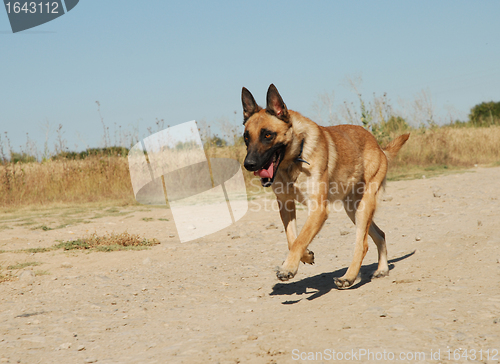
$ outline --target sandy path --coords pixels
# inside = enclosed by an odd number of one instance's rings
[[[465,352],[471,362],[499,363],[500,356],[500,168],[479,168],[472,172],[411,181],[389,182],[376,217],[377,224],[386,232],[391,266],[390,277],[370,281],[368,273],[376,268],[376,248],[372,242],[364,262],[362,280],[352,289],[340,291],[335,288],[332,278],[343,274],[352,257],[354,230],[344,212],[332,212],[327,223],[311,246],[316,258],[315,266],[301,265],[298,275],[290,282],[278,283],[273,269],[286,257],[286,241],[278,213],[274,211],[252,211],[230,228],[197,241],[181,244],[176,237],[169,210],[131,211],[128,215],[100,217],[88,222],[46,232],[19,226],[0,232],[0,250],[53,245],[54,240],[80,236],[87,231],[126,231],[160,239],[163,243],[149,250],[105,253],[92,252],[6,253],[0,254],[0,263],[3,267],[17,262],[38,261],[48,274],[0,284],[0,362],[21,363],[276,363],[309,362],[313,355],[321,362],[329,362],[334,349],[337,358],[354,355],[358,362],[388,362],[392,355],[400,362],[445,363],[465,362]],[[251,209],[265,205],[266,199],[252,200]],[[171,220],[145,222],[142,218],[150,216]],[[299,224],[304,222],[306,211],[298,212]]]

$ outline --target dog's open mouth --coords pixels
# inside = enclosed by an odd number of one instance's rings
[[[273,182],[278,168],[283,156],[284,152],[284,147],[277,149],[275,153],[271,157],[268,162],[264,165],[262,169],[254,171],[254,175],[261,177],[261,183],[263,187],[267,187],[271,186]]]

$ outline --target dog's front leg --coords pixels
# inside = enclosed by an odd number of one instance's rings
[[[324,193],[312,197],[308,203],[309,215],[306,222],[297,238],[291,244],[290,239],[294,237],[293,233],[287,231],[287,237],[289,245],[289,253],[283,265],[278,269],[277,274],[279,280],[286,281],[294,277],[298,270],[298,267],[301,260],[312,264],[314,261],[314,254],[306,249],[321,228],[327,217],[328,213],[328,206],[326,196]],[[285,227],[290,226],[292,216],[295,217],[295,205],[293,205],[293,214],[286,211],[280,211]]]
[[[288,245],[288,249],[291,250],[294,243],[297,237],[296,212],[295,201],[293,196],[281,195],[277,195],[277,199],[280,211],[280,215],[285,231],[287,239]],[[301,258],[302,263],[314,264],[314,253],[306,248],[306,250]]]

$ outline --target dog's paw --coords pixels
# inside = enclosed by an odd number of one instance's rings
[[[301,260],[304,264],[307,263],[313,265],[314,263],[314,253],[312,252],[313,251],[307,250],[306,251],[302,257]]]
[[[372,278],[381,278],[385,277],[389,275],[389,271],[388,269],[386,270],[379,270],[375,271],[372,275]]]
[[[292,272],[284,269],[282,268],[277,267],[276,274],[278,279],[282,281],[287,281],[295,276],[295,273]]]
[[[338,289],[345,289],[351,287],[354,282],[342,277],[338,278],[334,278],[334,282]]]

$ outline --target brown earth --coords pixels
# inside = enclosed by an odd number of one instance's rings
[[[201,239],[183,244],[178,240],[170,210],[130,206],[110,208],[83,207],[4,211],[0,213],[0,261],[3,273],[17,263],[37,262],[42,264],[11,271],[16,278],[0,284],[0,363],[268,363],[331,362],[332,353],[341,362],[389,362],[391,358],[398,362],[445,363],[470,362],[495,363],[500,362],[500,168],[478,168],[465,173],[408,181],[389,182],[375,219],[387,236],[391,270],[389,277],[371,280],[368,274],[376,268],[376,249],[372,242],[359,281],[352,289],[337,291],[332,278],[342,275],[351,261],[354,241],[354,229],[344,212],[333,209],[325,226],[311,246],[316,258],[315,266],[302,265],[293,281],[284,283],[277,281],[274,270],[285,259],[287,246],[279,214],[269,208],[271,197],[261,195],[250,203],[251,211],[229,228]],[[123,231],[161,240],[161,245],[142,251],[97,252],[56,250],[44,253],[9,252],[18,249],[52,246],[58,240],[68,240],[92,232],[100,234]],[[305,220],[306,210],[298,211],[299,226]],[[33,228],[38,225],[60,228],[47,231]]]

